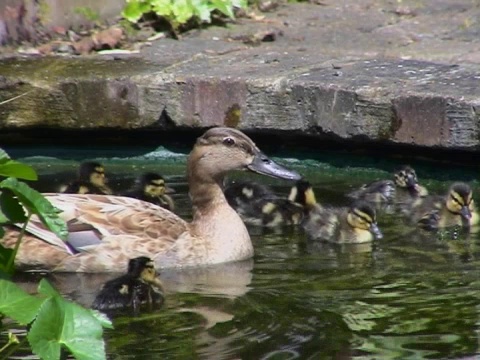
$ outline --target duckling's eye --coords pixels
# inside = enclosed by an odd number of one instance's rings
[[[228,146],[233,146],[235,144],[235,140],[233,138],[229,137],[228,137],[223,140],[223,144],[224,144]]]

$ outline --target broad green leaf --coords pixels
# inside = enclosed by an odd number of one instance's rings
[[[6,163],[6,162],[11,159],[10,158],[8,154],[2,149],[0,147],[0,164]]]
[[[136,23],[142,16],[142,15],[151,11],[151,6],[148,1],[136,0],[132,1],[129,1],[125,7],[122,12],[123,17],[131,22]]]
[[[45,279],[41,279],[41,280],[38,287],[38,292],[41,294],[52,297],[61,297],[61,296],[55,288]]]
[[[173,2],[172,11],[176,22],[182,24],[186,23],[189,19],[193,17],[194,13],[191,4],[186,0],[177,0]]]
[[[8,189],[4,189],[0,194],[0,208],[2,215],[7,217],[10,222],[15,223],[22,223],[27,221],[27,217],[25,213],[24,209],[17,198],[15,197],[13,192]]]
[[[74,303],[69,302],[65,304],[65,324],[62,335],[62,341],[77,359],[86,360],[92,360],[105,359],[105,345],[103,339],[103,329],[101,324],[95,316],[88,310]]]
[[[101,324],[91,312],[74,303],[67,301],[56,295],[45,302],[38,313],[37,317],[27,337],[34,352],[41,357],[45,359],[58,359],[61,344],[65,346],[72,352],[76,359],[85,360],[98,360],[105,359],[105,352],[104,343],[102,339],[103,330]]]
[[[23,290],[11,281],[4,280],[0,280],[0,312],[13,319],[21,324],[28,324],[34,319],[38,311],[45,299],[30,295]]]
[[[173,4],[172,0],[151,0],[151,5],[153,10],[157,15],[162,16],[168,19],[172,17],[173,13]]]
[[[60,359],[61,346],[60,342],[64,319],[63,307],[57,298],[48,298],[41,306],[36,318],[31,327],[27,337],[33,352],[45,360],[56,360]]]
[[[112,329],[114,328],[110,319],[105,314],[101,312],[96,310],[90,309],[91,314],[99,321],[102,326],[102,327]]]
[[[211,11],[209,7],[207,2],[202,0],[191,0],[193,7],[194,14],[203,21],[206,22],[211,22]]]
[[[65,240],[68,234],[66,223],[57,215],[61,212],[56,208],[41,194],[24,183],[14,178],[8,178],[0,182],[0,188],[10,189],[17,197],[29,213],[36,214],[48,229],[54,232],[59,237]]]
[[[39,180],[35,170],[29,165],[25,164],[13,160],[9,160],[6,162],[0,164],[0,176],[9,177],[14,177],[27,180]]]

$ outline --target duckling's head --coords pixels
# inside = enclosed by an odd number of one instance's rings
[[[349,208],[347,216],[347,221],[353,228],[365,230],[369,231],[373,235],[375,239],[381,239],[383,235],[378,226],[376,220],[376,213],[375,208],[370,205],[369,203],[361,201],[356,202]]]
[[[105,186],[107,181],[105,175],[105,171],[103,165],[97,162],[81,162],[79,170],[79,180],[87,181],[97,186],[101,187]]]
[[[143,174],[137,179],[134,186],[140,189],[147,195],[153,197],[157,197],[162,196],[167,193],[174,193],[175,191],[171,188],[166,185],[164,178],[160,175],[152,172],[148,172]]]
[[[448,210],[452,213],[457,214],[468,220],[470,219],[474,210],[474,203],[472,191],[471,187],[467,184],[462,182],[458,182],[453,184],[450,188],[447,197],[446,202],[446,206]]]
[[[311,184],[307,181],[303,180],[299,180],[291,189],[288,198],[291,201],[302,205],[304,208],[309,209],[313,208],[317,204],[314,191]]]
[[[261,174],[283,179],[298,180],[302,177],[297,172],[287,169],[277,164],[262,153],[250,138],[240,131],[232,128],[216,127],[208,130],[202,136],[198,138],[193,150],[189,155],[188,164],[188,175],[190,179],[193,176],[200,177],[205,181],[212,179],[221,184],[226,173],[232,170],[239,170],[246,169]]]
[[[401,188],[414,188],[418,183],[417,175],[416,174],[415,170],[411,167],[407,165],[401,167],[394,172],[394,181],[396,185],[397,186]]]

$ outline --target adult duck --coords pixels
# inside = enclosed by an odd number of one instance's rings
[[[66,244],[44,228],[37,218],[30,223],[18,251],[16,261],[18,268],[74,272],[125,272],[128,259],[143,256],[152,258],[156,268],[201,266],[241,260],[253,257],[253,247],[246,227],[237,213],[228,204],[222,190],[223,179],[229,171],[244,169],[282,179],[299,180],[300,175],[277,164],[260,151],[253,141],[239,130],[219,127],[208,130],[197,140],[187,162],[187,174],[190,195],[193,207],[193,220],[189,224],[168,210],[155,205],[131,198],[103,195],[53,194],[46,196],[52,204],[63,211],[62,216],[69,226],[69,236]],[[20,230],[12,227],[0,241],[8,247],[13,247]]]

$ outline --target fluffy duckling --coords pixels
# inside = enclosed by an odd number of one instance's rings
[[[110,195],[114,192],[106,185],[107,179],[105,176],[105,170],[103,165],[97,162],[87,162],[81,162],[78,173],[78,178],[61,189],[60,192],[66,193],[83,194],[91,194]]]
[[[462,182],[457,182],[452,185],[445,196],[430,196],[424,199],[417,200],[411,207],[411,219],[421,227],[427,230],[432,230],[454,226],[460,226],[469,230],[474,226],[478,225],[480,218],[474,204],[473,196],[471,187],[467,184]]]
[[[225,188],[224,192],[227,200],[232,207],[237,211],[245,223],[250,225],[268,227],[276,227],[286,225],[295,225],[300,224],[304,216],[306,203],[315,203],[315,196],[309,183],[305,181],[298,181],[292,188],[288,198],[282,198],[278,196],[270,189],[263,185],[251,182],[239,182],[231,184]]]
[[[136,313],[142,304],[155,305],[161,306],[164,300],[162,283],[157,277],[157,273],[154,266],[154,262],[150,258],[142,256],[130,260],[128,266],[128,270],[127,274],[106,282],[92,304],[92,308],[99,310],[113,310],[131,307]]]
[[[363,243],[372,242],[373,240],[382,238],[383,236],[377,224],[375,208],[367,202],[363,201],[357,201],[347,208],[326,208],[319,205],[318,204],[311,209],[303,224],[304,229],[311,240],[319,240],[337,243]]]
[[[376,203],[407,203],[420,197],[424,197],[428,195],[428,190],[419,184],[415,170],[411,166],[405,165],[394,171],[394,180],[381,180],[373,182],[369,184],[365,184],[361,188],[350,193],[347,196],[353,199],[358,199]]]
[[[121,194],[121,195],[149,202],[162,207],[171,211],[174,211],[175,207],[173,199],[168,194],[176,192],[166,184],[164,179],[161,175],[151,172],[143,174],[137,178],[133,187],[129,190]]]

